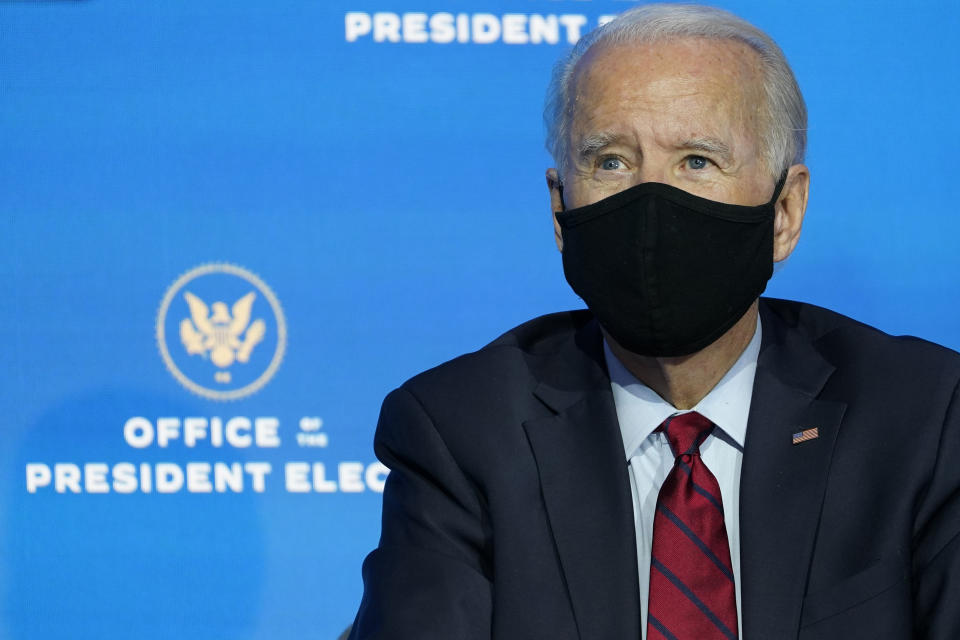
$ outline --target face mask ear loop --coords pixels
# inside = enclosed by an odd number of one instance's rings
[[[558,185],[558,190],[560,198],[561,206],[561,211],[566,211],[565,202],[564,203],[563,192],[564,188],[563,186],[563,182],[559,180]]]
[[[775,187],[774,193],[769,203],[771,205],[775,205],[780,196],[788,175],[789,168],[784,169]]]

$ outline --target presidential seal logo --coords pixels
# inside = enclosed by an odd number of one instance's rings
[[[199,266],[180,276],[165,293],[158,312],[156,324],[156,338],[161,356],[168,370],[187,389],[203,397],[221,401],[240,399],[258,391],[273,377],[282,361],[286,345],[286,323],[280,304],[273,292],[258,276],[240,266],[224,263],[213,263]]]

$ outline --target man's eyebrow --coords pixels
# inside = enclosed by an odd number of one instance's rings
[[[729,160],[732,154],[730,146],[718,138],[708,137],[694,138],[684,140],[676,146],[681,149],[689,149],[718,155],[725,159]]]
[[[584,159],[590,158],[597,152],[621,137],[614,134],[604,133],[589,134],[583,138],[577,148],[577,157]]]

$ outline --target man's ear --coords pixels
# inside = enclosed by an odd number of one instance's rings
[[[774,239],[774,262],[784,261],[792,253],[798,242],[809,195],[810,176],[808,168],[801,163],[790,167],[781,195],[775,206]]]
[[[562,232],[559,224],[556,218],[556,214],[564,210],[562,194],[562,184],[557,169],[553,168],[549,168],[546,172],[546,180],[550,195],[550,203],[553,220],[555,239],[558,248],[562,253],[563,247]]]

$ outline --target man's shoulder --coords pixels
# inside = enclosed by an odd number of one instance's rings
[[[811,304],[781,299],[762,298],[762,315],[768,319],[775,319],[775,323],[765,322],[763,328],[776,333],[791,332],[812,344],[825,357],[835,365],[854,365],[859,364],[873,368],[882,367],[887,364],[900,366],[919,365],[960,371],[960,354],[951,349],[918,337],[907,335],[892,335],[872,326],[831,310]]]
[[[534,355],[539,355],[554,352],[590,323],[594,322],[594,315],[585,309],[552,313],[536,317],[509,330],[479,350],[478,354],[504,348],[515,349]]]
[[[530,384],[531,369],[536,369],[538,363],[567,348],[577,335],[595,320],[588,310],[574,310],[548,314],[534,318],[511,329],[476,351],[462,355],[416,375],[402,385],[408,392],[429,389],[433,395],[448,388],[459,391],[466,387],[480,389],[492,386],[516,389]]]

